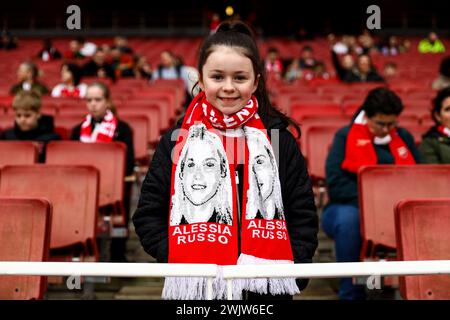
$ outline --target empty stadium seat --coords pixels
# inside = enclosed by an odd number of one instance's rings
[[[42,197],[48,199],[52,204],[53,208],[50,243],[50,260],[72,260],[75,256],[82,261],[87,260],[93,260],[98,261],[98,252],[96,240],[96,232],[98,205],[98,198],[99,176],[98,170],[90,166],[49,165],[38,164],[34,165],[6,166],[0,170],[0,197]]]
[[[398,256],[400,260],[450,260],[450,198],[445,199],[414,199],[401,201],[396,207],[395,214],[397,247],[398,249]],[[403,298],[409,300],[450,299],[450,277],[447,275],[433,275],[431,276],[408,276],[400,278],[400,287]]]
[[[386,165],[379,165],[377,166],[368,166],[361,168],[358,174],[359,199],[360,207],[360,221],[363,244],[361,254],[362,260],[366,257],[374,257],[379,249],[396,249],[394,214],[394,206],[401,200],[408,198],[428,197],[431,198],[441,198],[450,197],[450,165],[412,165],[408,166]]]
[[[29,141],[0,141],[0,168],[6,165],[11,165],[32,164],[36,163],[38,158],[38,150],[36,146],[33,142]]]
[[[116,225],[123,225],[125,221],[125,211],[123,206],[124,196],[124,185],[126,161],[126,145],[121,142],[97,143],[85,143],[77,141],[52,141],[47,146],[46,163],[54,165],[89,165],[97,168],[100,174],[99,203],[100,208],[110,207],[114,216],[118,220],[114,220]]]
[[[51,205],[46,199],[4,198],[0,198],[0,261],[34,261],[38,262],[47,261],[49,253],[51,220]],[[0,299],[18,299],[22,300],[37,299],[43,299],[46,286],[46,278],[42,276],[0,276]]]
[[[148,135],[148,120],[146,116],[142,115],[124,115],[121,119],[128,123],[132,129],[133,133],[133,141],[134,145],[135,159],[139,162],[144,162],[148,161],[149,156],[148,147],[147,149],[148,143],[147,139]]]
[[[309,127],[305,135],[306,149],[306,156],[308,164],[309,173],[313,180],[325,180],[325,164],[327,156],[335,134],[342,127],[337,124],[331,124],[327,125],[313,126]]]

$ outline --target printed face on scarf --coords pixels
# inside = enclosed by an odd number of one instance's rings
[[[256,177],[258,190],[261,197],[262,201],[266,201],[273,193],[274,189],[274,177],[275,179],[273,164],[273,160],[269,152],[265,146],[258,144],[258,149],[257,156],[253,159],[252,164],[252,169]]]
[[[205,140],[201,141],[196,140],[191,143],[182,164],[182,170],[179,177],[182,178],[183,192],[187,198],[193,205],[198,206],[205,204],[216,195],[222,177],[221,160],[216,150],[213,145]]]
[[[239,48],[231,47],[223,45],[218,45],[208,57],[201,71],[199,86],[205,93],[207,100],[224,114],[229,115],[236,113],[244,107],[250,99],[252,95],[257,89],[259,76],[256,76],[251,60],[243,54]]]

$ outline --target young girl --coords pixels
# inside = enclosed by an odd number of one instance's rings
[[[61,78],[62,82],[54,87],[51,93],[52,97],[63,97],[80,98],[84,98],[86,94],[87,85],[81,82],[82,72],[81,68],[75,64],[69,63],[67,64],[63,64],[61,68]]]
[[[94,82],[88,86],[86,96],[88,114],[83,122],[77,126],[72,131],[71,140],[76,140],[87,143],[119,141],[125,143],[127,148],[126,157],[126,175],[132,175],[134,170],[134,157],[133,136],[130,126],[126,123],[117,118],[111,99],[109,88],[101,82]],[[126,243],[126,238],[113,238],[111,245],[111,261],[116,262],[122,262],[126,261],[125,255]],[[125,191],[124,206],[128,212],[129,206],[131,187],[131,183],[125,183]],[[129,221],[126,221],[127,226]],[[128,213],[126,216],[128,220]]]
[[[265,86],[264,69],[255,43],[248,28],[240,22],[223,22],[216,33],[208,37],[201,48],[198,63],[200,93],[195,97],[177,126],[162,137],[143,185],[139,203],[133,218],[136,231],[145,250],[159,262],[180,263],[211,263],[221,265],[252,264],[310,263],[317,246],[318,223],[312,190],[304,159],[292,135],[287,128],[293,122],[283,114],[271,107]],[[234,298],[290,298],[306,287],[307,280],[278,279],[244,279],[234,281]],[[165,280],[163,299],[206,299],[206,278],[171,277]],[[226,282],[218,276],[214,283],[214,299],[224,299],[226,294]]]

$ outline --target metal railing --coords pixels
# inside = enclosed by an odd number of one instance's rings
[[[31,276],[72,276],[133,277],[171,277],[175,276],[186,277],[208,277],[207,292],[207,298],[212,300],[213,280],[219,273],[219,268],[222,268],[221,273],[223,277],[227,282],[227,299],[232,300],[232,280],[240,278],[329,278],[375,276],[406,276],[450,274],[450,260],[429,260],[427,261],[354,262],[348,263],[327,263],[264,265],[234,265],[220,266],[213,264],[170,264],[148,263],[106,263],[100,262],[96,263],[82,262],[0,262],[0,276],[14,275]]]

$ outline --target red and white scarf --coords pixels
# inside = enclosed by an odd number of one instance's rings
[[[220,265],[253,264],[293,264],[293,255],[285,220],[277,163],[269,138],[262,122],[257,113],[258,105],[254,96],[245,107],[233,115],[225,116],[206,100],[204,93],[200,93],[193,101],[187,110],[173,154],[171,190],[171,202],[169,216],[169,263],[208,263]],[[284,279],[247,279],[235,280],[233,284],[233,297],[240,300],[243,289],[259,293],[282,294],[295,294],[299,292],[293,277]],[[167,277],[163,292],[163,299],[206,299],[206,278]],[[238,214],[239,207],[238,203],[236,165],[223,146],[228,131],[235,132],[239,129],[245,138],[245,149],[243,182],[242,213]],[[218,276],[213,283],[213,298],[223,300],[226,296],[226,282]]]
[[[116,128],[117,128],[118,120],[110,110],[107,110],[106,114],[101,123],[96,124],[94,130],[92,130],[92,117],[89,113],[85,119],[81,126],[80,139],[81,142],[89,143],[102,142],[111,142],[113,139]]]
[[[437,127],[437,131],[442,135],[447,137],[450,138],[450,128],[449,128],[445,126],[441,125]]]
[[[396,165],[408,165],[416,163],[406,144],[398,134],[396,128],[392,129],[386,137],[380,139],[374,136],[370,131],[364,119],[365,111],[361,111],[352,125],[348,134],[346,143],[345,158],[341,167],[346,170],[351,172],[356,173],[361,166],[370,165],[376,165],[378,161],[377,155],[373,144],[388,144],[390,151],[394,158]]]

